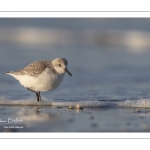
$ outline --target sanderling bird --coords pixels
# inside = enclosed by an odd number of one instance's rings
[[[37,101],[40,101],[41,99],[40,92],[44,92],[55,89],[56,88],[60,85],[63,80],[65,73],[67,73],[71,76],[73,75],[68,71],[67,67],[68,63],[66,59],[64,58],[57,58],[51,61],[50,60],[46,61],[36,61],[32,63],[31,63],[22,69],[19,70],[6,72],[5,74],[8,74],[19,80],[20,84],[29,90],[35,93],[36,95]]]

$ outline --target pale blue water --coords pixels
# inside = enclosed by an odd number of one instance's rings
[[[137,101],[140,98],[150,98],[150,49],[148,43],[139,47],[132,46],[132,42],[138,45],[142,39],[137,39],[137,41],[131,41],[131,45],[126,41],[124,37],[126,33],[136,31],[137,33],[142,32],[146,38],[149,38],[150,30],[150,19],[68,19],[29,19],[0,19],[0,73],[0,98],[4,97],[9,100],[34,99],[35,95],[20,85],[19,82],[12,77],[4,74],[6,71],[21,69],[31,62],[38,60],[51,60],[57,57],[63,57],[67,59],[69,64],[68,69],[72,74],[72,77],[66,74],[65,79],[58,89],[45,93],[41,93],[41,96],[47,99],[53,99],[63,101],[79,101],[83,100],[96,101],[111,101],[116,100],[120,101],[130,99]],[[30,118],[24,118],[31,123],[31,126],[26,125],[27,127],[22,131],[74,131],[72,132],[81,131],[149,131],[149,109],[147,110],[138,111],[125,109],[114,109],[110,108],[104,109],[87,109],[77,112],[81,115],[78,119],[77,113],[73,110],[68,110],[68,108],[57,109],[59,108],[40,107],[40,111],[42,115],[45,114],[45,118],[50,114],[57,116],[58,121],[54,121],[48,122],[43,120],[42,124],[46,127],[41,128],[40,124],[38,119],[44,116],[36,116],[38,120],[31,122],[33,116],[28,114]],[[17,112],[21,112],[21,117],[25,117],[25,112],[28,111],[33,115],[37,115],[36,110],[38,108],[26,106],[18,107],[2,106],[2,112],[0,118],[6,118],[10,115],[14,116],[19,116]],[[120,33],[124,43],[119,45],[115,44],[116,31]],[[49,37],[45,38],[44,36],[49,30],[53,31],[51,43],[44,43]],[[41,33],[33,37],[24,34],[28,33],[28,29],[36,29],[34,35],[39,31]],[[74,122],[74,126],[70,127],[69,123],[65,124],[65,114],[70,122]],[[90,125],[84,130],[82,121]],[[43,43],[37,42],[39,35],[41,35],[41,40],[45,41]],[[137,119],[136,123],[131,123],[134,117]],[[92,117],[94,117],[95,122],[91,123]],[[52,125],[51,129],[47,128],[50,123]],[[29,42],[35,39],[35,44]],[[58,129],[54,128],[56,123],[58,125]],[[119,117],[122,123],[118,123],[117,124]],[[113,119],[111,123],[109,121],[112,116]],[[113,35],[113,40],[108,37]],[[132,38],[139,37],[143,37],[138,35]],[[1,131],[4,131],[3,127],[1,127]],[[22,30],[26,31],[21,34]],[[55,37],[56,30],[58,32]],[[93,34],[95,36],[88,37]],[[142,121],[140,115],[142,115]],[[136,130],[133,128],[136,126]]]

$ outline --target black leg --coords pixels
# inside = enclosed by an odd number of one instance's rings
[[[40,91],[39,93],[38,91],[39,101],[41,101]]]
[[[39,95],[36,91],[35,93],[37,98],[37,101],[39,101]]]
[[[41,101],[41,99],[40,92],[36,92],[37,101]]]
[[[41,99],[40,92],[36,92],[32,90],[29,88],[27,88],[28,90],[35,93],[37,100],[37,101],[41,101]]]

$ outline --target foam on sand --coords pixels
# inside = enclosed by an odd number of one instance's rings
[[[150,99],[145,99],[141,98],[137,100],[128,100],[130,99],[125,100],[121,101],[123,100],[118,101],[120,100],[105,101],[97,100],[81,100],[83,101],[77,100],[79,101],[73,100],[68,101],[64,100],[59,100],[49,99],[42,97],[42,101],[38,102],[34,99],[28,98],[30,99],[15,100],[7,99],[4,97],[0,97],[0,105],[4,105],[15,106],[19,105],[20,106],[59,106],[63,107],[78,108],[85,108],[83,107],[90,108],[99,108],[106,107],[110,108],[117,107],[122,107],[139,108],[150,108]]]

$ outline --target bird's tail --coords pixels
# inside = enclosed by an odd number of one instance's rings
[[[4,72],[4,74],[8,74],[10,72]]]
[[[12,71],[8,71],[8,72],[3,73],[5,74],[10,74],[14,72]]]

